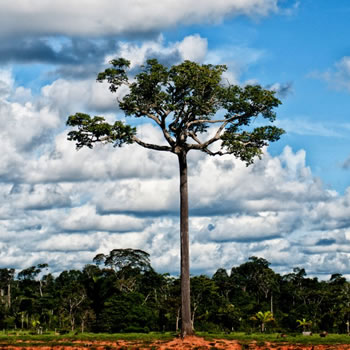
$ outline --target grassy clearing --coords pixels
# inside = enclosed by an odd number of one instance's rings
[[[53,332],[48,332],[41,335],[33,335],[28,332],[18,331],[0,332],[0,346],[11,345],[24,346],[62,345],[72,345],[77,346],[76,341],[87,342],[114,342],[120,340],[142,343],[149,343],[157,341],[165,342],[170,340],[177,336],[176,332],[157,333],[159,332],[141,333],[120,333],[116,334],[98,333],[69,333],[62,335],[57,335]],[[261,345],[265,343],[288,344],[310,344],[314,345],[323,344],[331,345],[340,344],[350,344],[350,336],[342,334],[330,334],[323,338],[317,334],[310,336],[305,336],[298,334],[288,335],[282,338],[279,334],[275,333],[267,334],[256,333],[248,334],[241,332],[236,332],[228,334],[222,333],[197,332],[196,335],[207,340],[220,339],[237,340],[243,344],[247,344],[254,341]]]
[[[34,335],[24,331],[11,331],[9,332],[0,332],[0,343],[15,343],[17,342],[44,343],[61,342],[66,341],[70,342],[79,341],[115,341],[119,340],[134,341],[142,341],[149,342],[157,340],[165,341],[170,340],[176,337],[176,333],[172,332],[162,333],[155,332],[145,333],[120,333],[116,334],[102,333],[67,333],[62,335],[58,335],[53,332],[46,332],[41,335]]]

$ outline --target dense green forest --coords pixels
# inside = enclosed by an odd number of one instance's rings
[[[29,329],[36,333],[48,330],[85,332],[127,332],[176,331],[180,324],[180,283],[179,278],[157,273],[151,266],[148,254],[142,250],[124,249],[114,249],[107,255],[99,254],[93,259],[93,263],[85,266],[82,270],[74,270],[64,271],[56,277],[48,272],[48,264],[41,264],[27,268],[16,273],[14,268],[0,268],[0,329]],[[262,258],[252,257],[246,262],[232,269],[228,274],[226,269],[220,268],[210,277],[204,275],[191,277],[192,322],[195,330],[214,331],[253,331],[258,330],[286,332],[300,332],[304,330],[336,332],[345,333],[349,331],[350,299],[350,284],[341,274],[333,274],[329,281],[321,281],[316,278],[308,278],[303,268],[294,268],[292,273],[284,275],[277,274],[269,266],[269,262]]]

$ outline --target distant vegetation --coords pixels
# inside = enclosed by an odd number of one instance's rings
[[[91,265],[86,265],[82,271],[78,270],[63,271],[57,278],[47,272],[47,264],[41,264],[17,272],[12,268],[0,268],[0,328],[6,330],[28,330],[36,335],[49,330],[62,334],[66,332],[101,332],[110,333],[123,332],[176,331],[180,326],[180,283],[179,278],[157,273],[151,266],[148,254],[142,250],[122,249],[115,249],[108,255],[98,254]],[[248,333],[257,331],[287,333],[299,333],[306,329],[314,332],[349,333],[350,301],[350,284],[341,274],[334,274],[329,281],[320,281],[316,278],[307,278],[304,268],[294,268],[292,273],[284,275],[276,274],[269,266],[269,262],[261,258],[251,257],[248,261],[237,267],[232,267],[230,274],[220,267],[213,276],[192,276],[191,281],[192,325],[196,331],[219,332],[243,331]]]

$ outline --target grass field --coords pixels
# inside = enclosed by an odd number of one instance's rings
[[[27,345],[59,344],[63,345],[65,344],[70,345],[77,341],[116,341],[120,340],[129,341],[136,341],[148,343],[154,341],[168,341],[178,336],[175,332],[170,332],[160,333],[156,332],[144,333],[120,333],[116,334],[96,333],[69,333],[62,335],[57,335],[53,332],[47,332],[41,335],[35,335],[22,331],[0,332],[0,345],[8,345],[23,342]],[[266,342],[272,342],[292,344],[310,344],[314,345],[325,344],[350,344],[350,336],[343,334],[330,334],[323,338],[318,334],[310,336],[304,336],[300,334],[287,335],[286,337],[281,337],[278,333],[264,334],[258,333],[248,334],[241,332],[236,332],[228,334],[222,333],[217,333],[197,332],[196,336],[205,338],[207,340],[218,339],[237,340],[242,343],[248,343],[255,341],[262,344]]]

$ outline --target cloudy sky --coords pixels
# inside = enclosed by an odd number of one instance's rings
[[[153,267],[158,271],[177,274],[179,269],[178,170],[176,156],[147,150],[135,145],[116,149],[104,146],[76,151],[74,144],[66,140],[68,130],[65,126],[67,116],[79,111],[105,116],[110,120],[124,117],[117,109],[116,98],[105,85],[96,83],[96,76],[114,56],[128,58],[135,67],[154,57],[169,65],[188,59],[201,63],[226,64],[229,69],[225,77],[233,84],[257,83],[276,92],[284,104],[277,109],[278,125],[287,131],[280,141],[267,148],[262,159],[249,167],[229,156],[213,158],[197,152],[190,153],[191,258],[192,274],[206,273],[210,275],[221,267],[229,269],[246,261],[252,255],[266,258],[279,273],[289,273],[293,267],[304,267],[309,275],[326,279],[335,272],[350,276],[350,48],[347,38],[350,34],[350,4],[348,0],[327,1],[323,0],[162,0],[55,0],[0,0],[0,198],[0,266],[21,269],[39,263],[49,263],[52,272],[84,267],[98,253],[106,253],[115,248],[137,248],[150,252]],[[160,140],[161,136],[155,126],[144,121],[138,124],[140,137]]]

